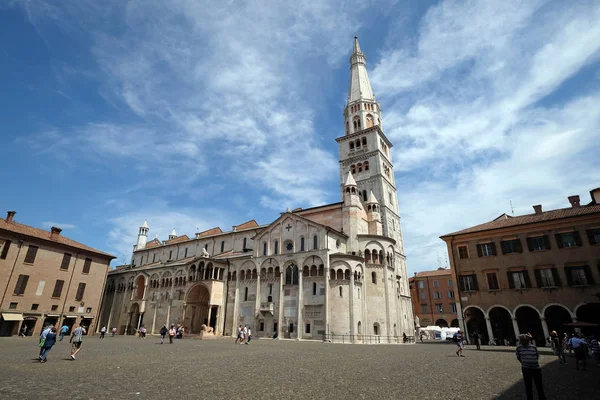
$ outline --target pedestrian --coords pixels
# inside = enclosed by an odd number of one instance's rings
[[[246,344],[249,344],[250,340],[251,342],[252,337],[252,333],[250,328],[248,328],[247,331],[247,337]]]
[[[548,339],[551,345],[553,352],[554,355],[558,356],[559,361],[561,365],[562,365],[566,364],[566,360],[564,352],[564,348],[562,344],[562,342],[556,331],[552,331],[550,336]]]
[[[176,333],[177,333],[176,337],[179,339],[182,339],[183,337],[183,328],[180,324],[177,328]]]
[[[85,328],[81,325],[72,330],[72,336],[71,334],[70,343],[72,344],[71,353],[71,360],[75,360],[77,355],[81,349],[82,342],[83,336],[86,332]]]
[[[527,400],[533,400],[533,384],[534,382],[539,400],[546,400],[546,396],[544,393],[544,387],[542,383],[542,372],[539,361],[540,355],[538,352],[537,347],[531,343],[531,340],[528,335],[519,335],[519,344],[516,351],[517,359],[521,364],[521,371],[523,374],[523,380],[525,383],[525,392],[527,395]]]
[[[471,336],[473,336],[473,340],[476,346],[477,351],[478,350],[481,350],[480,345],[480,336],[478,332],[476,332]]]
[[[458,346],[458,350],[456,352],[457,356],[464,357],[466,357],[462,354],[463,350],[463,337],[462,333],[459,329],[453,336],[453,340],[456,344]]]
[[[572,348],[575,355],[576,365],[576,369],[579,370],[579,363],[581,362],[584,371],[588,370],[587,369],[587,365],[586,361],[587,355],[587,342],[578,334],[574,334],[569,342],[570,347]]]
[[[46,326],[42,331],[40,335],[39,341],[39,345],[40,349],[39,356],[40,360],[42,359],[43,347],[47,336],[51,331],[52,326]]]
[[[160,330],[160,334],[161,338],[160,344],[163,344],[164,342],[165,336],[167,335],[168,331],[168,330],[164,324],[163,326]]]
[[[407,333],[403,333],[403,343],[407,343],[408,342],[408,338],[406,334]]]
[[[101,329],[100,339],[104,339],[105,338],[105,334],[107,330],[106,326],[103,326]]]
[[[247,337],[248,331],[247,325],[244,325],[244,328],[242,330],[242,336],[240,344],[245,342],[247,341]]]
[[[173,344],[173,338],[175,337],[176,333],[175,325],[173,324],[172,324],[169,330],[169,336],[170,344]]]
[[[69,327],[65,325],[64,324],[61,328],[60,333],[60,341],[63,341],[64,337],[67,333],[69,329]]]
[[[112,337],[114,337],[116,333],[117,329],[116,327],[113,327],[111,331],[112,335]]]
[[[596,359],[596,368],[600,367],[600,345],[598,341],[599,340],[596,340],[594,336],[590,336],[590,348],[592,352],[593,357]]]
[[[241,343],[242,337],[242,327],[240,324],[237,330],[237,333],[236,340],[234,344],[237,344],[239,340]]]
[[[44,364],[47,360],[48,353],[50,352],[51,348],[55,345],[56,341],[56,333],[57,331],[55,327],[51,327],[50,332],[48,332],[41,348],[42,352],[40,356],[40,362]]]
[[[566,350],[568,350],[570,355],[572,354],[572,348],[570,344],[570,341],[572,336],[566,333],[564,334],[563,343],[563,348]]]
[[[419,333],[419,338],[421,343],[423,343],[423,339],[424,333],[425,332],[421,331]]]
[[[28,329],[26,324],[23,324],[23,325],[19,334],[19,336],[26,337],[27,329]]]

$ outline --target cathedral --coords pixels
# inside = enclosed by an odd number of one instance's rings
[[[163,325],[181,324],[188,334],[198,334],[204,327],[216,335],[235,335],[238,325],[246,325],[251,328],[255,337],[272,337],[302,339],[324,339],[344,335],[353,342],[397,342],[402,335],[414,336],[413,316],[399,216],[390,142],[383,132],[381,109],[372,91],[366,68],[366,59],[355,37],[350,62],[350,85],[344,115],[344,135],[336,139],[339,147],[341,201],[305,209],[289,209],[268,225],[259,225],[253,220],[234,226],[228,232],[216,227],[192,236],[178,236],[174,229],[167,240],[146,240],[150,230],[147,221],[140,228],[131,263],[109,271],[98,326],[116,327],[120,334],[132,334],[143,325],[150,333],[157,333]]]

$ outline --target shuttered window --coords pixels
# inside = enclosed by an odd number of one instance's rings
[[[560,287],[560,279],[556,268],[549,268],[547,269],[539,269],[534,271],[537,287],[543,288],[554,287]]]
[[[542,236],[532,237],[527,238],[527,244],[529,251],[535,251],[550,250],[551,246],[549,238],[546,234]]]
[[[523,289],[532,288],[528,272],[526,271],[518,271],[514,272],[510,271],[507,273],[509,284],[510,289]]]
[[[65,253],[60,267],[61,270],[68,270],[72,255],[68,253]]]
[[[11,243],[11,241],[6,239],[1,249],[0,255],[0,259],[6,259]]]
[[[522,253],[522,248],[521,241],[518,239],[512,239],[514,240],[509,240],[501,241],[501,246],[502,252],[503,254]]]
[[[477,276],[475,275],[464,275],[459,277],[459,290],[462,291],[478,291]]]
[[[577,247],[582,245],[580,236],[578,231],[574,231],[572,232],[556,234],[555,237],[559,248]]]
[[[16,295],[23,295],[26,289],[29,277],[28,275],[19,275],[14,291],[15,296]]]
[[[64,280],[56,280],[55,286],[53,291],[52,296],[54,298],[58,298],[61,296],[63,287],[64,285]]]
[[[491,243],[477,244],[478,257],[482,257],[493,256],[497,255],[495,243]]]
[[[90,272],[90,271],[92,260],[91,258],[86,258],[84,264],[83,268],[82,273],[87,274]]]
[[[593,245],[600,244],[600,228],[595,228],[597,229],[590,229],[586,231],[590,245]]]
[[[24,262],[27,263],[33,264],[36,258],[38,248],[39,247],[30,245],[28,248],[28,249]]]
[[[594,284],[594,280],[589,266],[587,265],[582,265],[584,266],[565,267],[565,272],[567,277],[567,281],[570,286],[585,286]]]
[[[86,284],[84,283],[79,283],[75,299],[76,301],[80,301],[83,299],[86,286]]]

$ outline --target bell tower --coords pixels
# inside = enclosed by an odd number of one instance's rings
[[[351,173],[356,182],[361,201],[366,205],[369,201],[369,194],[372,192],[379,203],[379,210],[382,234],[396,240],[396,250],[404,257],[403,243],[401,233],[396,190],[391,151],[392,144],[384,134],[382,123],[382,112],[371,87],[366,67],[366,57],[361,50],[357,37],[355,37],[352,53],[349,60],[350,64],[350,83],[347,102],[344,112],[345,135],[337,139],[340,156],[340,187],[342,195],[346,176]]]

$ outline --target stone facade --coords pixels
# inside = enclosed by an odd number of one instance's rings
[[[492,221],[441,237],[447,244],[454,279],[458,282],[458,294],[462,311],[459,318],[461,327],[471,333],[478,332],[483,336],[484,342],[491,341],[501,342],[512,341],[521,333],[530,332],[541,346],[551,331],[565,332],[572,329],[564,324],[580,322],[600,323],[600,189],[591,190],[591,203],[581,206],[579,196],[568,197],[572,207],[547,211],[542,211],[542,205],[534,206],[534,213],[515,217],[504,214]]]
[[[16,335],[25,324],[29,335],[36,335],[40,333],[43,326],[49,324],[60,326],[78,324],[94,329],[106,278],[111,260],[115,257],[71,240],[61,235],[61,230],[53,227],[50,232],[14,222],[14,212],[9,212],[7,218],[0,221],[0,288],[2,295],[0,306],[3,315],[0,321],[0,336]]]
[[[239,325],[250,325],[255,336],[269,337],[276,333],[283,338],[322,339],[324,334],[351,335],[352,341],[362,341],[365,335],[378,335],[382,341],[398,341],[396,337],[414,334],[414,329],[390,149],[392,145],[382,132],[379,105],[372,94],[366,70],[365,58],[355,40],[354,51],[350,59],[352,79],[345,114],[346,124],[359,115],[361,122],[339,139],[341,202],[305,209],[288,210],[270,224],[260,226],[253,220],[237,226],[227,233],[217,228],[196,234],[192,239],[172,232],[167,241],[154,240],[147,242],[149,228],[146,221],[140,228],[131,263],[110,272],[103,303],[102,324],[118,327],[120,333],[131,333],[143,324],[149,331],[156,332],[164,325],[181,324],[191,333],[198,333],[204,323],[218,334],[233,335]]]

